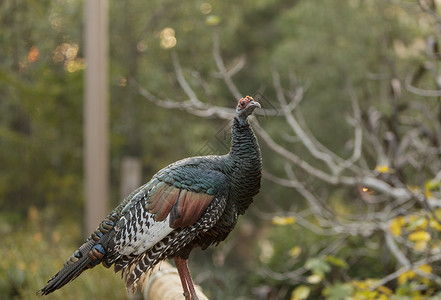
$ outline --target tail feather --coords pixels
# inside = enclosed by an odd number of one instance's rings
[[[95,239],[91,236],[67,261],[62,269],[47,282],[46,286],[37,292],[37,295],[47,295],[62,287],[76,278],[85,270],[94,266],[106,260],[106,254],[108,251],[109,243],[114,235],[114,231],[111,230]]]
[[[49,294],[62,287],[66,284],[70,282],[80,275],[93,260],[87,255],[91,250],[95,243],[95,240],[90,239],[79,248],[72,256],[61,270],[47,282],[46,286],[37,292],[37,295],[45,295]],[[74,262],[71,261],[76,258],[77,260]]]

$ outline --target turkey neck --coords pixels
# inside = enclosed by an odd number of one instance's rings
[[[230,152],[226,156],[227,164],[228,168],[227,172],[232,181],[231,191],[233,198],[239,203],[239,212],[244,213],[245,209],[252,203],[252,197],[258,193],[260,187],[261,171],[261,157],[259,145],[252,129],[248,121],[241,122],[236,116],[233,121],[232,130],[232,142]]]
[[[240,121],[236,116],[233,120],[232,131],[232,139],[230,151],[228,155],[234,160],[243,160],[243,159],[247,160],[251,159],[253,163],[259,162],[259,165],[261,160],[260,153],[260,149],[257,140],[251,127],[247,119],[245,122]],[[245,164],[245,161],[241,162]]]

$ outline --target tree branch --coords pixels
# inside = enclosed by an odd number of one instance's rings
[[[441,253],[437,253],[437,254],[432,255],[413,263],[414,264],[409,264],[402,267],[396,271],[384,277],[380,280],[378,281],[370,287],[370,290],[374,290],[390,281],[391,281],[397,278],[402,274],[408,271],[413,270],[414,272],[420,267],[423,265],[432,263],[441,260]],[[428,273],[424,272],[424,273],[416,271],[420,274],[421,274],[425,277],[428,277]],[[441,282],[437,280],[437,284],[441,284]],[[434,275],[437,277],[439,276]],[[435,274],[430,274],[433,275]]]
[[[231,76],[235,73],[231,72],[232,73],[228,72],[223,61],[220,51],[219,35],[215,32],[213,36],[213,56],[215,60],[218,69],[225,83],[232,94],[236,99],[240,99],[243,95],[239,91],[235,84],[233,82],[231,78]]]

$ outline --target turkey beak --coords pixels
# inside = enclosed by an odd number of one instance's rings
[[[261,107],[260,103],[255,101],[251,101],[249,104],[250,107],[257,108],[261,108]]]

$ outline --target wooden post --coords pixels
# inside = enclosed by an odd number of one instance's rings
[[[85,26],[85,54],[86,60],[84,106],[84,146],[85,198],[85,225],[86,235],[91,233],[108,212],[107,204],[108,200],[108,100],[108,28],[108,5],[107,0],[89,0],[84,2]]]
[[[143,288],[143,292],[144,300],[186,300],[183,294],[183,290],[179,276],[176,268],[166,261],[155,268],[151,276],[147,279]],[[195,286],[196,292],[198,296],[199,300],[208,300],[207,296],[203,294],[202,290],[199,286]]]
[[[121,181],[120,196],[121,200],[128,196],[132,192],[139,187],[142,183],[142,163],[141,159],[134,157],[128,156],[122,157],[121,166],[121,174],[120,183]]]

